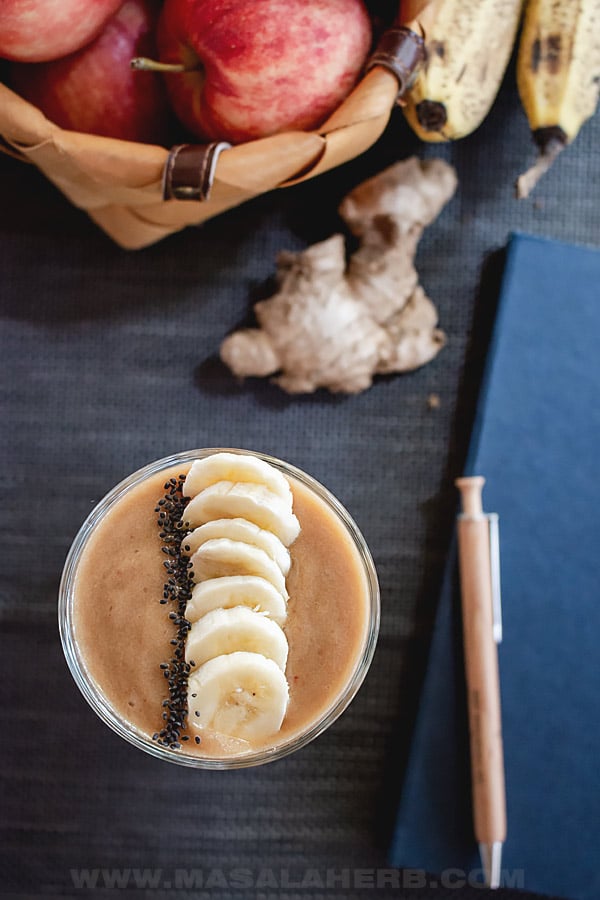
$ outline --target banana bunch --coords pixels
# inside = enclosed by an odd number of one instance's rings
[[[182,549],[191,562],[194,587],[184,615],[192,625],[186,641],[185,658],[192,668],[188,683],[189,726],[203,728],[250,742],[275,734],[280,728],[288,706],[289,693],[285,673],[289,645],[283,628],[287,615],[286,577],[292,564],[288,548],[301,529],[292,509],[292,493],[287,479],[277,470],[259,458],[229,453],[219,453],[194,462],[183,485],[183,495],[191,498],[184,513],[190,532],[182,539]]]
[[[524,0],[432,0],[427,5],[428,27],[425,31],[427,59],[406,98],[405,116],[420,139],[430,142],[455,140],[471,133],[481,124],[497,95],[515,42]],[[600,88],[600,0],[527,0],[517,62],[518,89],[540,155],[535,165],[518,179],[517,196],[526,196],[565,145],[574,139],[582,125],[596,110]]]

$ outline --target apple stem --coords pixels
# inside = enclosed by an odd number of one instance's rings
[[[164,63],[144,57],[137,57],[130,60],[130,67],[135,70],[144,71],[175,73],[187,72],[193,70],[182,64],[168,63]]]

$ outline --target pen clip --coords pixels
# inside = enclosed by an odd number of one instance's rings
[[[500,580],[500,557],[499,538],[498,513],[487,513],[486,517],[488,521],[489,531],[490,566],[492,601],[493,634],[494,640],[497,644],[502,642],[503,631],[502,624],[501,587]]]

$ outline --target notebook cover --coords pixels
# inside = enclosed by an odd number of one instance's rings
[[[600,887],[600,251],[517,234],[510,241],[496,320],[465,473],[485,475],[484,508],[500,513],[503,640],[499,648],[507,801],[508,834],[503,857],[504,885],[582,900],[598,900]],[[437,616],[426,677],[391,850],[392,864],[435,872],[458,869],[468,872],[479,867],[471,822],[467,723],[455,555],[452,551]]]

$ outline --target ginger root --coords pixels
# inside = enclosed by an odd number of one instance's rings
[[[454,193],[457,183],[455,170],[442,160],[421,161],[414,157],[394,165],[358,186],[343,199],[338,212],[361,244],[347,264],[344,238],[339,233],[298,253],[282,252],[277,259],[278,292],[270,299],[257,303],[254,309],[260,328],[236,331],[223,341],[220,352],[222,360],[239,377],[276,375],[273,379],[287,393],[310,393],[322,386],[334,392],[357,393],[371,386],[374,374],[410,371],[432,360],[445,343],[445,335],[437,327],[437,311],[419,284],[413,262],[416,246],[424,228],[433,221]]]

